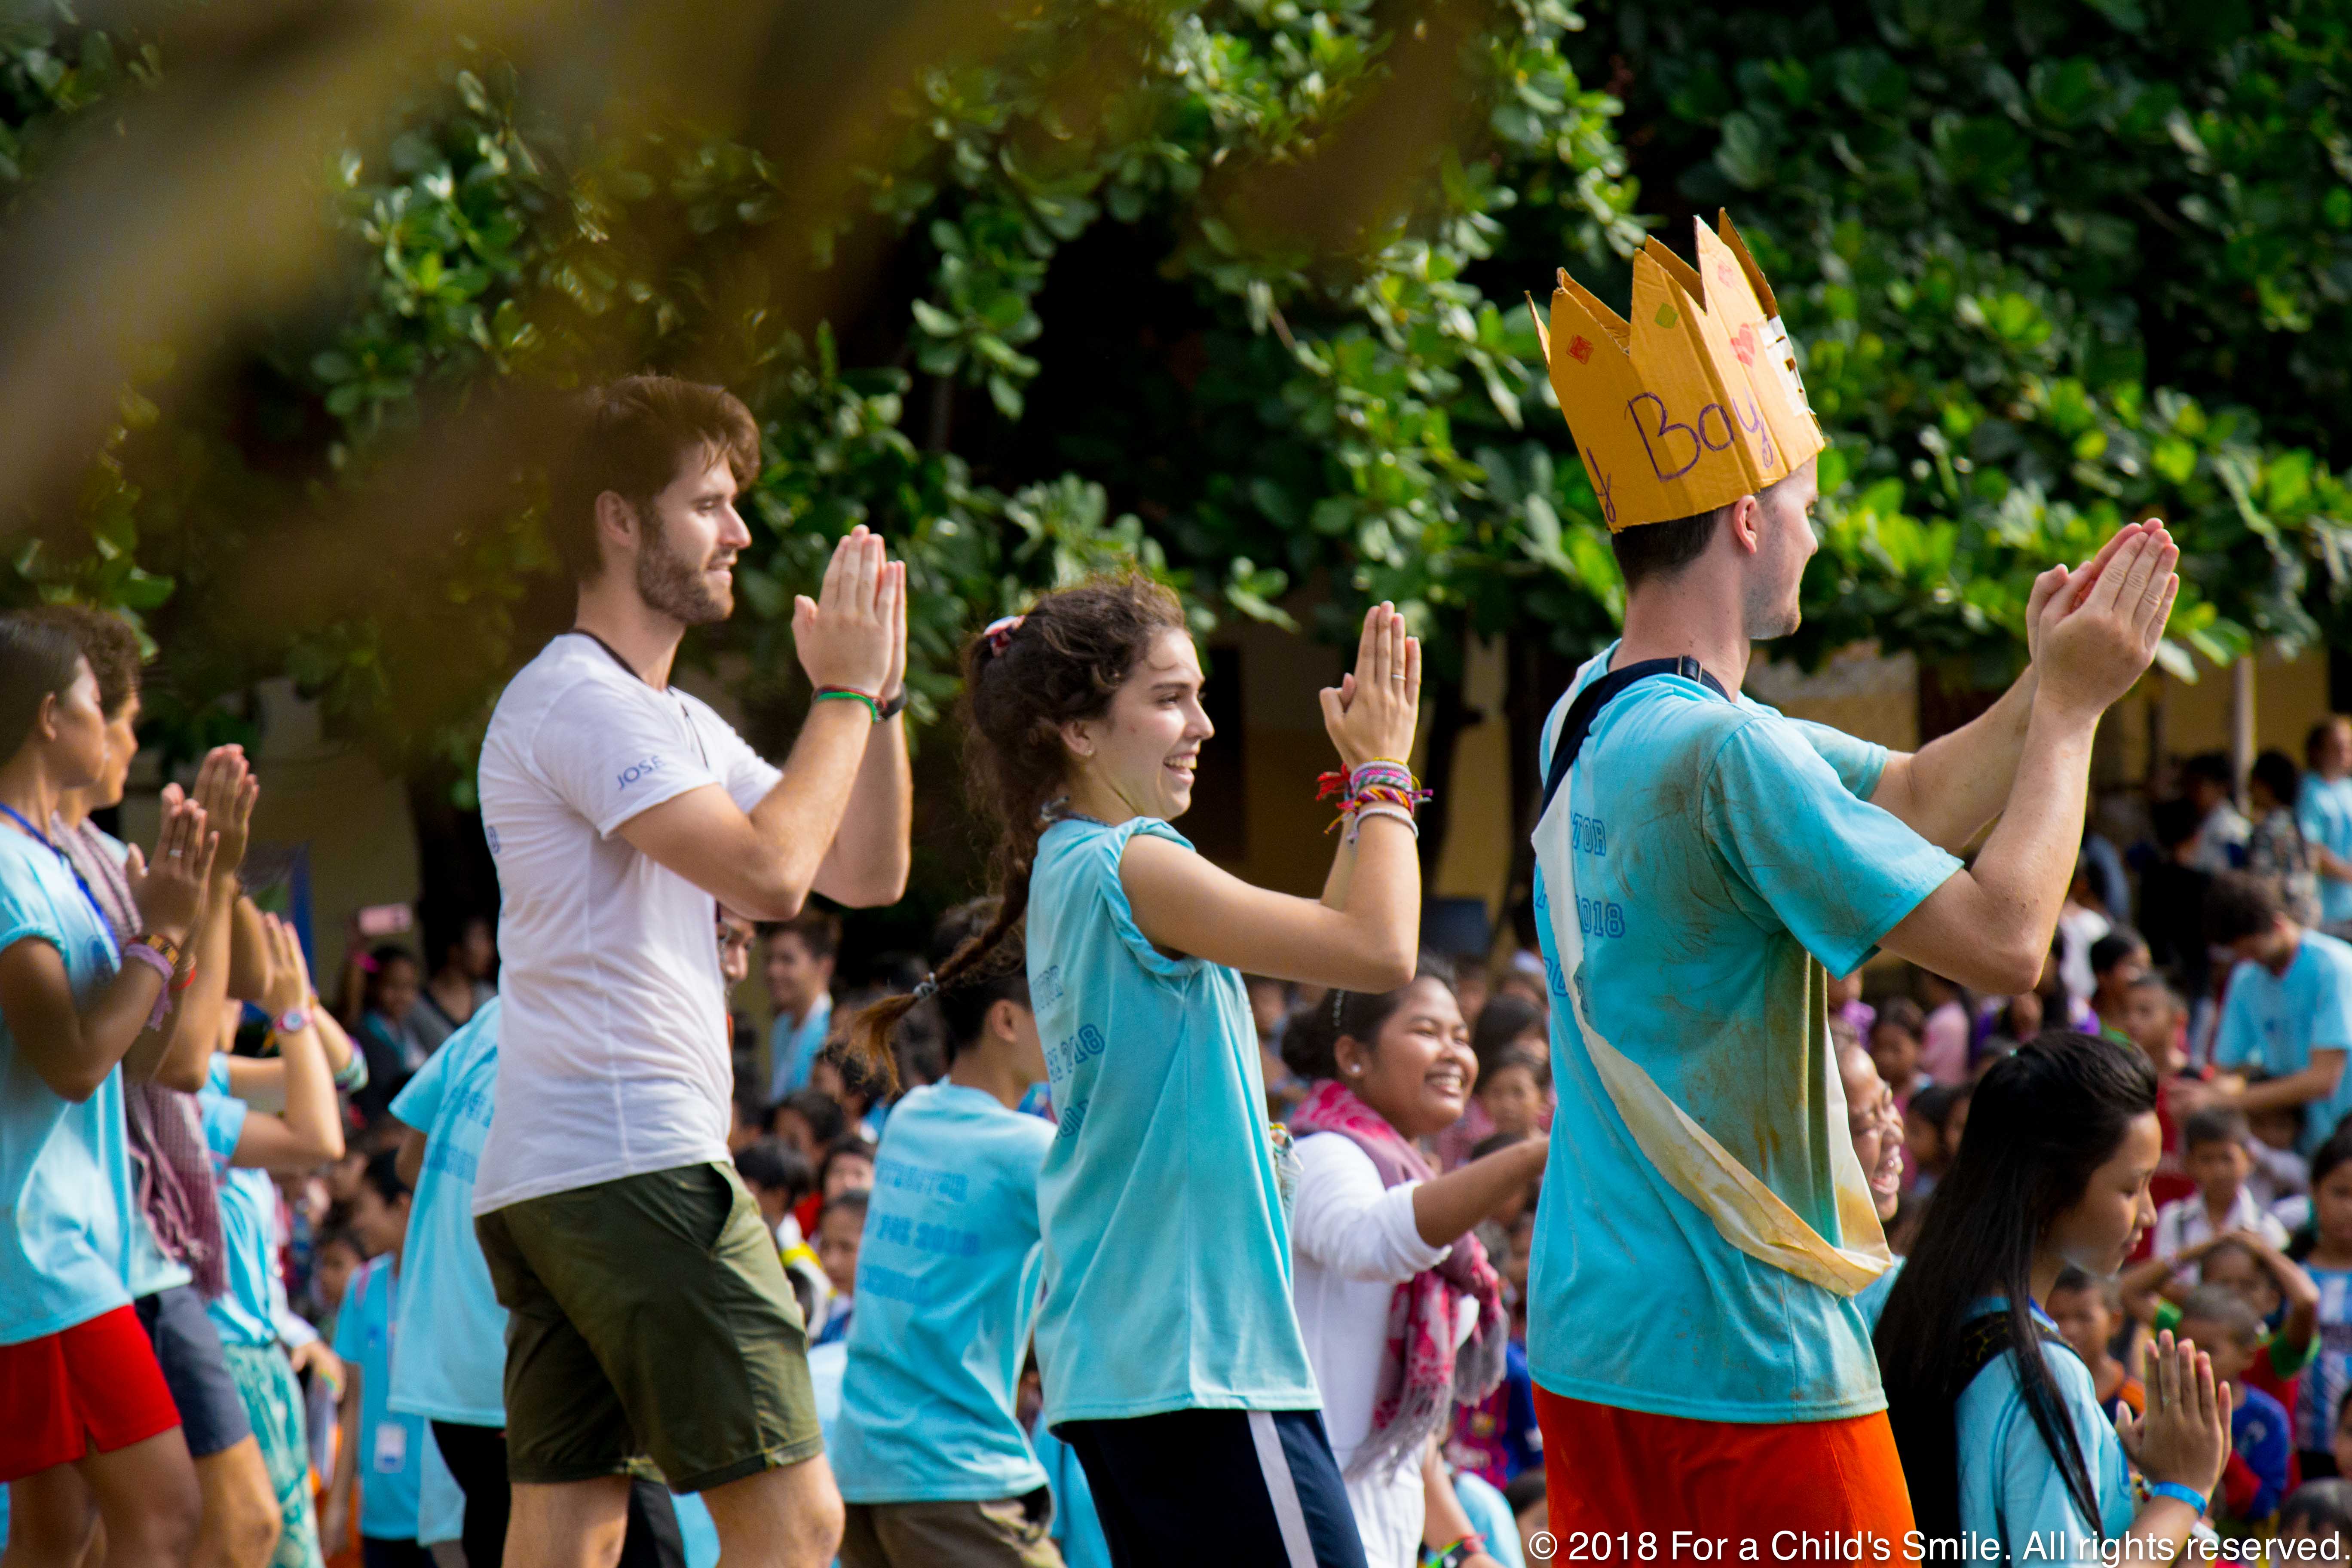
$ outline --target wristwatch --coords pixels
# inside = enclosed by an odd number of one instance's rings
[[[297,1034],[310,1026],[312,1014],[307,1007],[298,1005],[275,1018],[273,1027],[280,1037]]]
[[[906,687],[903,682],[897,694],[884,701],[877,702],[875,710],[877,722],[886,721],[898,715],[907,707],[908,698]]]

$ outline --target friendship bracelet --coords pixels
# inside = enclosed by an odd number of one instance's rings
[[[184,992],[194,984],[199,965],[192,961],[184,970],[177,973],[169,986],[170,993],[175,995]]]
[[[1345,818],[1349,825],[1345,841],[1352,844],[1359,837],[1363,819],[1373,816],[1387,816],[1402,822],[1409,828],[1417,841],[1420,836],[1417,822],[1410,811],[1397,805],[1376,804],[1360,807]]]
[[[131,945],[144,947],[160,956],[170,969],[176,970],[184,955],[184,948],[182,943],[163,934],[150,931],[140,933]]]
[[[158,950],[142,940],[128,945],[123,949],[123,958],[152,967],[163,982],[144,1026],[148,1029],[159,1028],[167,1015],[171,1000],[172,964]]]
[[[849,688],[827,686],[817,689],[814,695],[813,701],[839,700],[857,700],[866,707],[875,723],[884,721],[878,700],[869,694]]]

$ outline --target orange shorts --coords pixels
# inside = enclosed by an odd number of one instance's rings
[[[1749,1540],[1763,1563],[1907,1563],[1914,1518],[1898,1454],[1885,1414],[1822,1422],[1756,1425],[1706,1421],[1643,1413],[1556,1395],[1538,1386],[1533,1398],[1542,1436],[1550,1531],[1557,1541],[1556,1563],[1738,1563]]]

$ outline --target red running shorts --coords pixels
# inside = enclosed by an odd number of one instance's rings
[[[1533,1398],[1543,1441],[1549,1522],[1557,1563],[1907,1563],[1914,1519],[1898,1453],[1884,1413],[1839,1420],[1780,1425],[1734,1424],[1654,1415],[1559,1396],[1538,1386]]]
[[[12,1481],[84,1458],[89,1452],[112,1453],[176,1427],[181,1420],[136,1310],[127,1305],[53,1334],[0,1348],[0,1409],[8,1415],[0,1424],[0,1481]]]

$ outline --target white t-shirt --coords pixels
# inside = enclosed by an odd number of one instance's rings
[[[1347,1136],[1318,1132],[1297,1142],[1300,1170],[1292,1221],[1294,1300],[1303,1337],[1322,1397],[1327,1435],[1343,1473],[1370,1432],[1375,1385],[1387,1339],[1389,1310],[1397,1285],[1445,1259],[1452,1247],[1429,1246],[1419,1235],[1412,1206],[1415,1182],[1384,1189],[1370,1157]],[[1420,1458],[1413,1455],[1387,1472],[1344,1479],[1370,1568],[1411,1568],[1420,1558],[1425,1505]],[[1456,1312],[1460,1338],[1475,1327],[1475,1312]]]
[[[635,850],[614,829],[644,811],[696,788],[718,783],[748,812],[781,776],[706,704],[675,689],[656,692],[589,636],[560,635],[504,689],[488,730],[478,775],[485,832],[499,874],[502,1023],[496,1107],[478,1169],[472,1212],[650,1171],[726,1159],[733,1068],[710,894]]]

